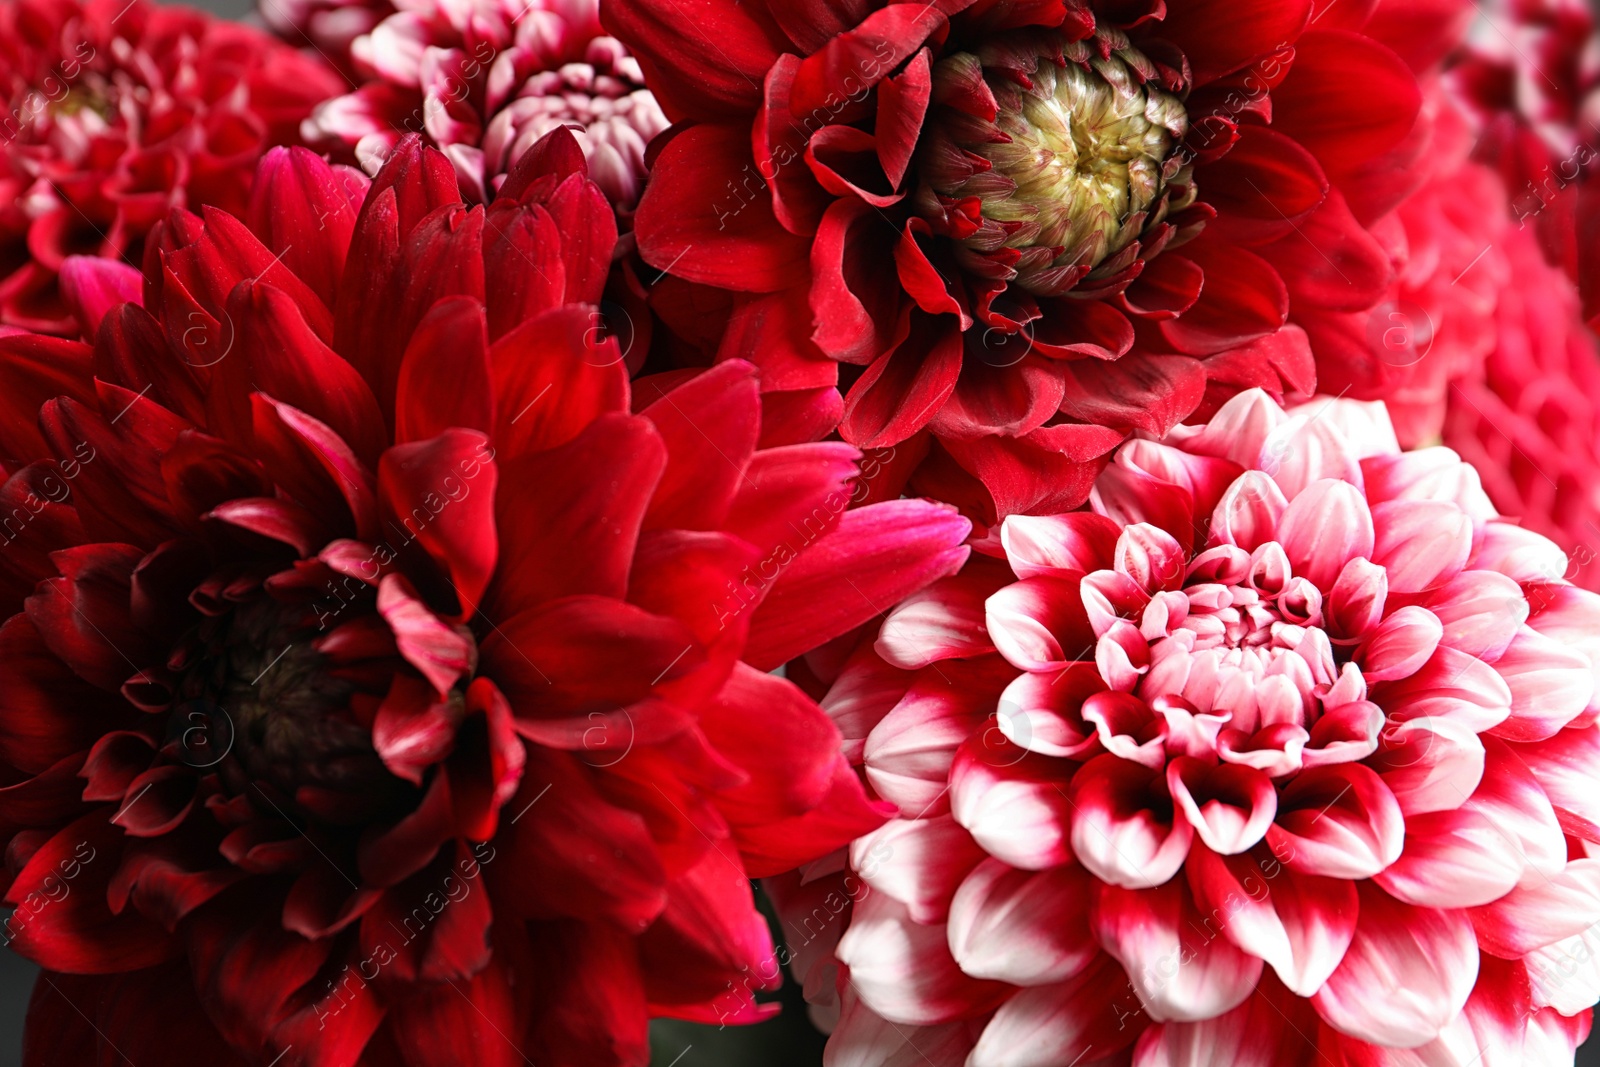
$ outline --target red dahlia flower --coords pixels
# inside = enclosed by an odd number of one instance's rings
[[[908,500],[848,511],[857,454],[840,443],[763,449],[755,369],[740,363],[631,389],[616,344],[590,326],[616,235],[611,208],[586,176],[577,143],[561,132],[533,149],[489,210],[464,207],[448,161],[404,142],[362,199],[305,150],[273,152],[258,177],[248,225],[218,210],[168,216],[137,303],[108,308],[99,288],[79,299],[95,344],[27,336],[0,338],[4,520],[0,803],[14,944],[45,968],[29,1014],[27,1063],[202,1063],[433,1067],[452,1064],[644,1065],[648,1015],[714,1020],[718,996],[769,973],[770,943],[747,882],[834,848],[882,820],[844,761],[830,720],[792,684],[764,672],[962,564],[968,523],[944,507]]]
[[[637,203],[646,174],[645,147],[667,124],[634,59],[599,27],[598,0],[478,0],[465,4],[428,0],[404,5],[350,43],[350,59],[357,73],[371,79],[352,92],[321,104],[306,125],[307,140],[351,154],[372,172],[407,132],[425,133],[455,164],[465,189],[477,200],[488,199],[529,146],[559,125],[573,129],[588,159],[591,176],[626,217]]]
[[[1329,400],[1286,411],[1255,390],[1230,401],[1208,424],[1126,444],[1096,482],[1090,512],[1007,519],[993,553],[901,605],[840,673],[826,702],[863,758],[867,783],[902,816],[852,846],[850,872],[833,891],[854,910],[837,952],[846,973],[843,1019],[829,1046],[833,1065],[907,1063],[996,1067],[1131,1063],[1141,1067],[1569,1064],[1600,992],[1600,799],[1592,786],[1600,769],[1600,598],[1562,579],[1568,560],[1551,541],[1496,517],[1471,468],[1445,447],[1402,454],[1381,405]],[[817,931],[844,911],[792,877],[780,887],[792,930]]]
[[[968,0],[801,5],[785,1],[604,0],[605,23],[635,52],[676,131],[661,147],[635,224],[643,258],[680,279],[727,293],[728,327],[707,343],[722,358],[745,354],[765,367],[764,389],[810,395],[819,412],[841,413],[831,392],[845,363],[842,436],[862,446],[893,446],[929,428],[954,466],[982,481],[992,513],[1075,507],[1102,456],[1133,429],[1157,433],[1247,387],[1303,393],[1314,385],[1313,349],[1334,387],[1381,393],[1388,371],[1366,342],[1366,321],[1391,282],[1391,263],[1367,229],[1403,198],[1429,163],[1416,79],[1454,42],[1465,4],[1326,5],[1314,15],[1311,2]]]
[[[48,332],[70,332],[74,325],[57,292],[57,275],[66,257],[84,253],[137,262],[148,230],[174,206],[217,205],[242,214],[257,163],[268,146],[295,141],[299,124],[315,103],[338,89],[340,81],[331,71],[255,30],[185,9],[111,0],[21,0],[0,6],[0,84],[8,108],[0,127],[0,323]]]

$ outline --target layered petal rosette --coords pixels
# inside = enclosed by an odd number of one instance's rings
[[[977,496],[993,518],[1077,507],[1103,457],[1133,430],[1158,434],[1246,388],[1307,394],[1316,379],[1313,351],[1329,345],[1323,375],[1363,396],[1381,394],[1393,375],[1366,341],[1366,322],[1392,281],[1392,262],[1369,228],[1405,197],[1428,167],[1428,117],[1419,113],[1418,71],[1431,70],[1458,35],[1464,10],[1453,3],[1338,5],[1314,14],[1310,3],[1135,2],[998,0],[826,5],[712,0],[688,10],[667,0],[605,0],[605,24],[635,52],[675,129],[662,143],[636,222],[641,254],[675,279],[657,287],[659,314],[717,359],[747,355],[769,369],[763,388],[810,399],[820,425],[841,417],[843,438],[859,445],[927,450],[944,499]],[[726,327],[705,324],[714,309]]]
[[[332,70],[255,30],[183,8],[104,0],[20,0],[0,7],[0,87],[7,113],[0,117],[0,305],[0,324],[68,334],[74,326],[56,283],[66,257],[89,254],[138,262],[146,233],[172,208],[212,204],[242,214],[257,163],[267,147],[295,142],[299,124],[317,103],[343,84]]]
[[[795,685],[765,672],[963,564],[968,523],[947,507],[909,500],[852,509],[858,454],[841,443],[764,449],[755,369],[745,363],[630,384],[615,342],[592,325],[616,227],[572,137],[557,132],[521,161],[491,209],[465,207],[444,156],[404,142],[368,189],[301,149],[267,156],[246,223],[215,209],[167,216],[134,303],[113,303],[103,287],[79,295],[93,344],[22,335],[0,339],[4,626],[0,626],[0,810],[12,944],[45,968],[30,1010],[25,1061],[427,1066],[454,1064],[644,1065],[649,1015],[727,1022],[761,1017],[753,1002],[729,1013],[718,1000],[732,986],[775,980],[771,945],[747,878],[783,871],[877,825],[883,817],[841,755],[836,727]]]
[[[1600,991],[1591,944],[1600,930],[1600,811],[1596,798],[1600,599],[1562,579],[1568,561],[1551,541],[1497,517],[1471,468],[1445,447],[1402,453],[1381,405],[1327,400],[1286,411],[1255,390],[1228,402],[1209,423],[1126,444],[1096,482],[1089,511],[1009,519],[963,572],[906,601],[839,667],[826,699],[875,794],[899,807],[900,817],[852,845],[830,928],[817,867],[778,886],[790,930],[837,942],[843,1015],[829,1045],[829,1064],[913,1064],[1019,1067],[1129,1063],[1143,1067],[1569,1064]],[[809,984],[832,993],[812,953]]]
[[[527,148],[556,127],[572,128],[589,161],[590,172],[624,217],[632,214],[647,174],[646,147],[668,125],[636,62],[621,44],[601,30],[597,0],[476,0],[466,3],[427,2],[399,4],[349,44],[349,64],[363,81],[354,91],[324,102],[306,123],[307,140],[354,156],[370,173],[376,170],[403,135],[419,132],[441,147],[456,166],[465,191],[477,200],[489,199]],[[365,4],[339,8],[354,20]]]

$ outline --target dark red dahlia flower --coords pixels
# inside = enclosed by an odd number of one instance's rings
[[[7,109],[0,126],[0,323],[44,332],[71,333],[74,324],[60,297],[56,278],[66,256],[88,254],[137,261],[145,234],[173,207],[213,204],[242,214],[258,160],[269,146],[294,142],[299,124],[319,100],[337,91],[341,81],[332,71],[255,30],[189,10],[112,0],[23,0],[0,7],[0,87]]]
[[[826,851],[882,820],[845,761],[829,718],[790,683],[764,672],[962,564],[968,524],[947,508],[909,500],[851,510],[857,454],[840,443],[764,449],[755,369],[743,362],[630,387],[616,343],[591,325],[617,232],[571,135],[558,132],[525,157],[490,210],[463,206],[449,162],[405,142],[363,196],[304,149],[268,154],[245,223],[221,211],[173,212],[154,235],[140,303],[107,306],[120,283],[83,287],[78,303],[94,344],[24,335],[0,338],[0,461],[5,466],[0,638],[0,809],[14,945],[45,968],[30,1014],[27,1061],[348,1065],[644,1064],[649,1015],[734,1022],[761,1016],[752,1002],[719,1017],[729,988],[769,985],[771,946],[747,882]]]
[[[800,5],[784,2],[605,0],[602,17],[637,56],[676,131],[659,149],[636,223],[643,258],[686,282],[728,292],[728,327],[708,345],[722,358],[745,355],[766,367],[765,390],[810,396],[817,411],[841,416],[844,439],[865,446],[898,445],[926,428],[939,439],[934,461],[980,482],[989,515],[1078,505],[1099,459],[1132,429],[1157,433],[1247,387],[1304,393],[1316,379],[1311,351],[1332,338],[1323,376],[1362,393],[1382,391],[1388,367],[1366,345],[1344,346],[1345,315],[1367,316],[1391,283],[1391,263],[1367,228],[1405,197],[1426,165],[1427,129],[1414,73],[1434,66],[1463,25],[1457,3],[1332,5],[1314,14],[1311,2],[953,0]]]

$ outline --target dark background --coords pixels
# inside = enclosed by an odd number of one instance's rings
[[[806,1022],[804,1008],[793,986],[783,993],[786,1009],[779,1018],[756,1027],[718,1029],[670,1021],[657,1022],[652,1029],[653,1067],[819,1067],[823,1038]],[[23,1022],[36,968],[9,951],[0,948],[0,1067],[21,1067],[20,1049]],[[185,0],[188,4],[226,17],[242,18],[252,10],[252,0]],[[1600,1039],[1579,1052],[1576,1067],[1600,1067]],[[188,1067],[192,1065],[160,1065],[138,1064],[130,1067]]]

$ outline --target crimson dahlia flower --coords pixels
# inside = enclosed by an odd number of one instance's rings
[[[1334,389],[1383,390],[1386,367],[1366,341],[1367,319],[1391,282],[1391,262],[1367,229],[1403,198],[1429,163],[1415,71],[1430,69],[1457,36],[1465,4],[1312,5],[1308,0],[1266,3],[961,0],[804,5],[782,2],[604,0],[605,24],[634,51],[675,129],[659,150],[636,222],[641,255],[682,281],[723,293],[728,327],[705,343],[721,357],[747,355],[767,369],[764,389],[810,394],[821,411],[841,384],[843,438],[866,447],[895,446],[926,429],[939,438],[938,460],[980,480],[990,516],[1077,506],[1104,455],[1132,430],[1158,433],[1248,387],[1303,394],[1315,383],[1313,349]],[[661,300],[683,301],[681,287],[666,287]]]
[[[1126,444],[1094,485],[1091,511],[1007,519],[988,555],[903,604],[841,670],[826,700],[865,766],[866,780],[901,816],[851,847],[849,873],[832,884],[854,913],[836,951],[843,966],[843,1017],[830,1043],[829,1064],[931,1064],[988,1067],[1131,1063],[1143,1067],[1569,1064],[1600,991],[1595,949],[1600,923],[1600,801],[1592,785],[1600,771],[1600,598],[1565,581],[1566,556],[1546,538],[1497,518],[1472,469],[1442,446],[1402,454],[1381,405],[1327,400],[1286,411],[1255,390],[1228,402],[1208,424]],[[822,942],[830,909],[813,881],[779,884],[790,925]],[[815,953],[805,960],[813,989],[829,993]]]
[[[588,158],[591,175],[626,218],[637,203],[646,174],[646,146],[668,124],[634,60],[618,41],[605,35],[599,23],[598,0],[477,0],[467,4],[427,1],[398,5],[349,44],[349,64],[364,82],[352,92],[322,103],[306,123],[307,140],[351,155],[373,172],[405,133],[422,133],[443,149],[455,165],[465,189],[477,200],[490,199],[511,167],[532,144],[559,125],[573,129]],[[339,7],[353,16],[370,8],[360,3]],[[266,12],[276,0],[263,0]]]
[[[138,261],[146,232],[173,207],[209,204],[243,213],[257,163],[268,146],[293,142],[310,108],[342,84],[333,72],[255,30],[186,9],[115,0],[20,0],[0,6],[0,88],[8,108],[0,122],[0,324],[50,332],[71,332],[74,323],[61,301],[56,279],[66,257],[87,254]]]
[[[771,943],[746,879],[785,870],[879,824],[824,712],[770,669],[962,564],[968,523],[943,506],[908,500],[851,510],[857,453],[841,443],[763,449],[755,369],[742,363],[630,386],[616,343],[591,326],[617,232],[569,134],[554,134],[520,163],[491,210],[465,207],[445,157],[405,141],[367,190],[302,149],[267,156],[246,223],[217,210],[172,213],[157,232],[139,303],[115,304],[117,267],[100,265],[74,295],[94,344],[29,336],[0,338],[4,522],[0,813],[14,945],[45,968],[29,1012],[27,1063],[269,1063],[326,1067],[461,1064],[644,1065],[648,1016],[718,1019],[717,997],[770,971]]]

